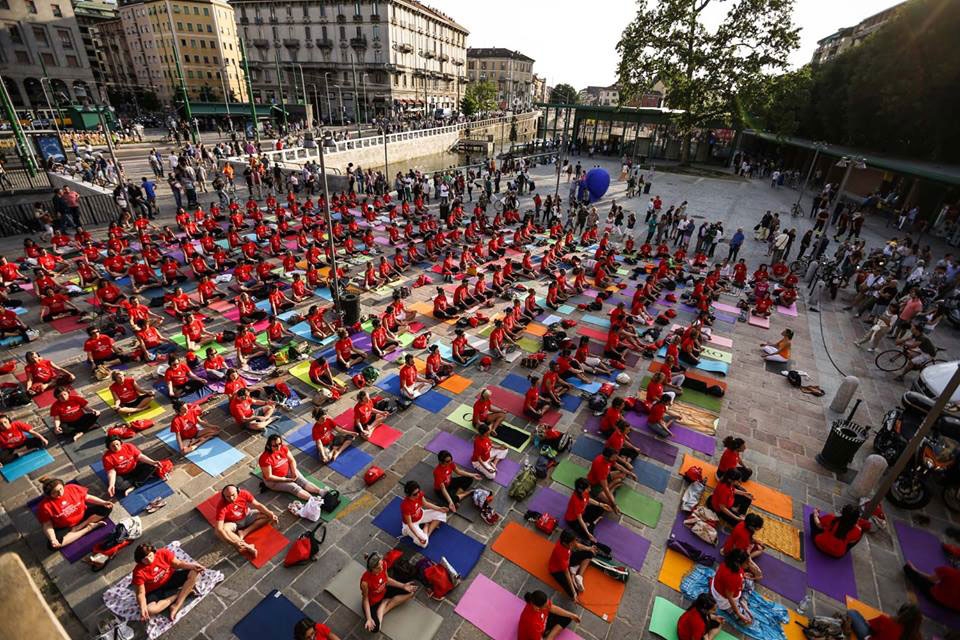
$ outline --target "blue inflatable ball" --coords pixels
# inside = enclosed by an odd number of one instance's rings
[[[590,195],[590,202],[595,202],[603,196],[609,188],[610,182],[610,176],[607,170],[600,168],[593,168],[586,173],[586,185]]]

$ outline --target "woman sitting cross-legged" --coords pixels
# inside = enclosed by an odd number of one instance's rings
[[[61,479],[40,478],[43,495],[36,507],[36,513],[46,537],[48,546],[52,550],[61,548],[78,540],[95,529],[106,524],[105,520],[111,513],[113,506],[112,502],[89,494],[86,488],[78,484],[65,484]]]

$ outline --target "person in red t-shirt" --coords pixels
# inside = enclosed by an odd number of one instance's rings
[[[80,439],[83,434],[96,428],[98,419],[101,411],[94,409],[88,409],[88,402],[78,395],[71,395],[72,390],[67,387],[59,387],[54,392],[54,401],[50,407],[49,411],[54,423],[53,428],[55,434],[71,438],[74,442]]]
[[[571,621],[579,623],[581,619],[578,615],[552,603],[544,592],[540,590],[532,591],[524,594],[525,605],[519,617],[516,638],[520,640],[554,640],[569,625]]]
[[[821,514],[820,510],[815,510],[810,514],[809,523],[814,544],[821,552],[835,558],[840,558],[847,554],[862,538],[863,532],[859,510],[856,506],[848,504],[843,507],[839,515],[832,514]]]
[[[404,488],[404,498],[401,502],[400,508],[401,518],[401,536],[409,536],[414,544],[422,548],[427,548],[430,536],[441,524],[446,523],[448,509],[435,504],[427,500],[419,484],[412,480],[405,483]]]
[[[725,556],[735,550],[741,550],[747,553],[748,557],[746,568],[748,576],[755,580],[761,580],[763,576],[762,572],[755,559],[761,555],[765,549],[764,545],[755,539],[756,534],[763,526],[764,522],[762,517],[754,513],[748,513],[741,522],[735,525],[730,535],[722,547],[721,555]]]
[[[35,508],[35,512],[51,550],[59,549],[78,540],[95,529],[106,524],[105,520],[112,511],[113,503],[90,494],[85,487],[73,483],[66,485],[61,479],[41,478],[43,496]]]
[[[598,541],[593,532],[596,526],[606,512],[611,511],[611,507],[604,502],[594,499],[590,494],[590,482],[585,478],[577,478],[564,515],[564,520],[568,528],[587,540],[594,543]]]
[[[406,354],[404,361],[404,365],[399,369],[400,387],[400,394],[402,399],[409,402],[414,400],[432,388],[432,383],[420,374],[417,368],[412,354]]]
[[[526,416],[533,420],[540,420],[548,408],[549,403],[541,397],[539,386],[540,380],[539,376],[533,375],[527,376],[530,386],[524,394],[524,400],[523,411]]]
[[[960,569],[947,565],[937,567],[929,574],[922,572],[915,567],[911,561],[904,566],[904,571],[908,580],[930,599],[947,609],[956,612],[960,612]]]
[[[256,500],[250,492],[230,483],[222,489],[216,507],[215,530],[218,537],[237,549],[240,553],[255,558],[258,552],[255,546],[245,541],[249,534],[268,524],[276,524],[279,518],[263,504]]]
[[[667,395],[663,395],[655,402],[650,407],[648,413],[648,421],[647,426],[656,435],[661,438],[669,438],[673,435],[670,429],[671,424],[680,417],[668,412],[667,409],[670,404],[670,399]]]
[[[360,390],[357,396],[357,401],[354,407],[353,416],[353,426],[363,438],[369,439],[373,433],[388,416],[388,412],[377,409],[373,401],[366,390]]]
[[[480,426],[484,425],[488,427],[492,435],[495,435],[497,429],[503,422],[506,418],[507,414],[503,411],[498,409],[493,409],[491,398],[491,393],[488,389],[484,389],[478,396],[473,406],[472,419],[472,425],[475,430],[479,430]]]
[[[85,342],[83,348],[87,355],[87,359],[91,367],[117,362],[128,362],[132,359],[130,355],[121,351],[116,348],[114,340],[109,336],[103,335],[98,327],[89,327],[88,332],[89,337]]]
[[[176,621],[177,615],[196,584],[205,567],[197,562],[186,562],[178,559],[170,548],[155,549],[151,544],[141,544],[135,549],[134,556],[136,562],[131,582],[139,608],[141,621],[146,622],[150,617],[168,610],[171,621]]]
[[[120,371],[113,371],[111,375],[112,383],[109,388],[113,401],[113,406],[116,412],[122,416],[136,413],[147,408],[153,401],[156,394],[154,390],[144,390],[139,384],[136,379]]]
[[[139,349],[134,355],[144,362],[150,362],[156,360],[159,355],[168,355],[178,350],[180,346],[166,336],[156,326],[144,321],[131,321]]]
[[[921,629],[923,621],[923,616],[919,607],[912,603],[905,603],[899,608],[895,617],[881,614],[867,621],[863,615],[858,611],[851,609],[847,611],[853,633],[852,637],[858,640],[916,640],[922,640]],[[960,571],[953,569],[959,576]],[[957,593],[955,584],[953,593]]]
[[[604,502],[617,514],[621,512],[615,501],[614,492],[629,477],[637,478],[633,470],[617,459],[616,451],[605,446],[601,453],[594,458],[589,469],[586,479],[590,486],[591,497]]]
[[[246,387],[242,387],[235,391],[229,402],[229,412],[238,425],[253,431],[263,431],[273,422],[280,418],[274,415],[276,407],[275,402],[253,398]]]
[[[301,500],[309,500],[311,496],[323,496],[326,492],[308,480],[299,472],[296,461],[284,444],[279,434],[271,434],[267,439],[264,451],[258,459],[258,464],[262,474],[263,482],[267,488],[274,491],[292,494]]]
[[[317,406],[313,411],[312,415],[315,421],[312,430],[312,439],[317,447],[321,462],[326,464],[336,460],[339,455],[351,445],[356,437],[356,433],[342,427],[327,415],[325,408]]]
[[[508,451],[504,448],[494,446],[491,437],[492,432],[489,426],[482,424],[476,428],[478,432],[473,441],[473,452],[471,458],[472,466],[487,479],[492,480],[496,478],[498,463],[507,457]]]
[[[571,529],[563,529],[548,561],[548,571],[574,603],[580,603],[579,594],[584,591],[583,574],[593,558],[597,556],[597,548],[577,541],[576,535]]]
[[[65,294],[55,292],[52,288],[48,288],[43,291],[40,301],[41,308],[40,313],[40,319],[45,322],[49,322],[55,319],[70,316],[78,316],[82,314],[79,308],[74,305]]]
[[[340,636],[333,632],[326,624],[317,622],[310,618],[302,618],[296,625],[294,629],[294,640],[341,640]]]
[[[365,623],[365,629],[370,632],[379,631],[384,618],[391,610],[413,598],[417,590],[416,582],[401,583],[388,575],[388,568],[382,556],[375,551],[366,557],[366,570],[362,575],[360,581],[360,587]]]
[[[715,614],[717,607],[717,600],[709,593],[705,592],[700,594],[689,608],[679,618],[677,624],[677,640],[712,640],[718,636],[724,619]]]
[[[374,317],[371,321],[372,326],[371,337],[371,345],[373,353],[380,358],[398,348],[401,345],[396,337],[381,321],[379,317]]]
[[[118,495],[122,497],[130,494],[139,486],[152,479],[159,467],[160,463],[145,455],[133,443],[125,443],[118,436],[109,436],[106,440],[106,450],[102,457],[102,464],[108,479],[107,493],[111,497]]]
[[[462,499],[472,494],[471,487],[474,481],[479,481],[483,479],[479,474],[468,471],[457,466],[451,453],[446,450],[442,450],[437,454],[438,462],[433,471],[434,485],[434,494],[446,505],[449,512],[455,512]]]
[[[173,399],[194,393],[206,386],[206,381],[195,374],[182,358],[178,355],[170,355],[167,368],[163,375],[167,388],[168,396]]]
[[[745,625],[749,626],[753,620],[752,614],[748,607],[746,598],[743,590],[745,578],[744,566],[748,558],[746,553],[741,550],[735,550],[724,557],[710,583],[710,592],[716,601],[718,608],[734,615]]]
[[[11,421],[9,417],[4,414],[0,414],[0,468],[5,464],[12,462],[21,456],[38,449],[46,448],[49,444],[47,440],[30,425],[21,421]]]
[[[346,329],[341,328],[337,332],[338,339],[335,344],[335,348],[338,365],[343,369],[348,370],[355,365],[366,361],[366,354],[355,348]]]
[[[25,385],[29,395],[38,395],[51,388],[70,384],[75,380],[75,376],[70,372],[49,360],[41,358],[36,351],[30,351],[25,354],[27,363],[24,367],[24,372],[26,376]]]
[[[185,455],[197,449],[200,445],[218,435],[220,431],[219,427],[203,418],[203,413],[198,405],[188,404],[175,399],[172,403],[175,415],[171,422],[170,430],[175,434],[178,448],[181,454]]]
[[[749,480],[752,475],[752,470],[743,466],[742,455],[745,450],[745,439],[732,436],[726,436],[723,441],[724,449],[717,467],[717,475],[731,469],[737,469],[740,474],[740,481],[745,482]]]
[[[715,489],[708,499],[709,506],[728,524],[735,525],[744,519],[746,513],[752,502],[753,496],[739,486],[740,478],[739,472],[735,469],[731,469],[720,475]]]

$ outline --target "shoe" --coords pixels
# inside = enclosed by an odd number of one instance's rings
[[[583,577],[578,574],[573,576],[575,585],[578,592],[582,592],[585,590]]]

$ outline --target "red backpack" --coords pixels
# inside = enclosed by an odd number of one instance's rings
[[[326,535],[326,529],[325,525],[322,521],[312,530],[303,534],[292,544],[285,557],[283,562],[285,567],[293,567],[311,561],[315,560]],[[319,539],[317,539],[316,534],[319,529],[322,529]]]
[[[447,569],[441,564],[424,559],[421,567],[418,567],[420,580],[424,583],[430,596],[434,599],[439,600],[443,600],[446,595],[455,588],[456,584],[453,581]]]

